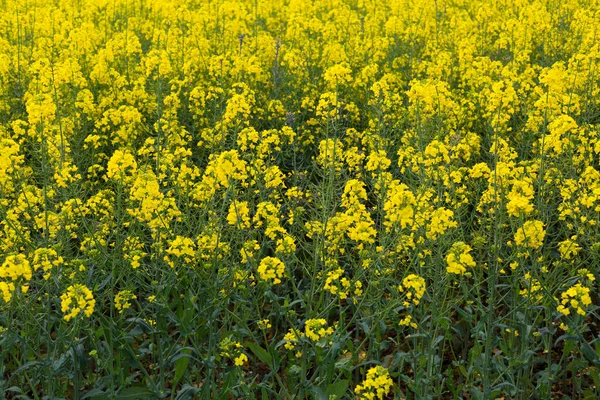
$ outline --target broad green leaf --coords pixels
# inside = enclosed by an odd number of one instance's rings
[[[336,396],[336,399],[341,399],[344,395],[346,392],[349,385],[349,380],[345,379],[347,380],[341,380],[333,383],[328,386],[325,392],[327,396]]]
[[[172,379],[173,386],[176,386],[183,376],[187,368],[190,361],[191,350],[188,348],[180,350],[180,351],[175,362],[175,374],[173,380]]]
[[[272,358],[270,354],[264,349],[260,346],[254,343],[248,343],[247,346],[258,358],[261,361],[265,363],[271,368],[272,368]]]
[[[194,398],[200,391],[200,389],[192,386],[188,384],[186,384],[182,386],[182,387],[178,392],[175,398],[175,400],[190,400]]]
[[[135,400],[156,399],[157,397],[149,388],[145,387],[131,387],[122,390],[117,394],[117,398],[120,399]]]

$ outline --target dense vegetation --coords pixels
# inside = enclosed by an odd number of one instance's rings
[[[27,399],[210,399],[357,399],[499,399],[600,398],[600,353],[597,278],[600,273],[600,3],[594,0],[329,0],[304,1],[232,0],[3,0],[0,9],[0,397]]]

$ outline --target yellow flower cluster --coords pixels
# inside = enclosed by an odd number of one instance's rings
[[[57,268],[63,264],[64,260],[62,256],[58,255],[57,251],[51,248],[46,248],[40,247],[34,251],[33,259],[32,263],[35,269],[41,268],[44,272],[44,279],[48,279],[51,275],[52,268]]]
[[[106,179],[112,179],[119,180],[129,184],[133,175],[134,177],[137,170],[137,164],[134,157],[130,152],[121,150],[116,150],[108,162],[107,168]]]
[[[84,285],[80,284],[76,284],[68,287],[65,293],[60,296],[61,302],[61,310],[64,314],[64,318],[67,322],[76,317],[80,314],[84,314],[86,317],[90,317],[94,310],[95,304],[95,300],[91,290]]]
[[[332,168],[335,170],[340,171],[344,165],[343,162],[344,147],[342,142],[338,140],[334,139],[327,139],[319,142],[319,151],[317,161],[323,169]]]
[[[305,322],[305,329],[304,336],[308,339],[316,342],[321,340],[322,338],[326,338],[332,335],[334,331],[334,327],[328,327],[325,319],[321,318],[319,319],[310,319]]]
[[[9,278],[13,281],[23,278],[26,280],[30,280],[32,276],[32,269],[29,261],[24,254],[19,254],[17,255],[10,255],[6,257],[3,263],[0,267],[0,277],[5,278]]]
[[[543,288],[539,280],[531,277],[531,275],[529,272],[524,275],[523,284],[524,288],[520,290],[519,294],[524,297],[537,302],[541,301],[543,297]]]
[[[561,294],[561,301],[557,308],[558,312],[566,316],[570,315],[573,310],[577,315],[585,316],[586,314],[585,308],[592,304],[590,294],[590,288],[581,285],[580,282],[569,288]]]
[[[170,246],[166,250],[167,255],[164,256],[164,259],[171,268],[175,268],[175,262],[173,258],[180,260],[188,264],[192,263],[195,259],[195,248],[196,246],[193,240],[187,237],[178,236],[170,242]]]
[[[300,331],[294,328],[290,328],[288,332],[284,336],[284,348],[291,351],[295,350],[297,345],[304,340],[315,342],[321,345],[330,344],[329,340],[337,328],[337,323],[332,326],[328,326],[327,321],[323,318],[319,318],[315,319],[309,319],[305,321],[304,332]],[[295,356],[297,357],[301,356],[302,352],[298,351]]]
[[[15,292],[15,287],[14,283],[10,282],[6,282],[2,281],[1,283],[0,281],[0,295],[1,293],[3,299],[6,303],[10,301],[12,298],[14,290]]]
[[[148,254],[143,251],[144,245],[140,238],[136,236],[129,236],[125,239],[124,248],[124,259],[129,261],[130,265],[133,269],[139,268],[141,265],[142,259]]]
[[[285,342],[284,347],[288,350],[294,350],[296,346],[299,342],[302,337],[302,333],[299,332],[293,328],[289,328],[291,329],[284,335],[284,340]]]
[[[343,300],[348,298],[349,295],[359,296],[363,293],[362,287],[362,283],[359,279],[352,282],[344,275],[344,270],[340,268],[337,268],[328,272],[327,271],[325,283],[323,289],[338,297]]]
[[[118,292],[114,299],[115,308],[121,313],[122,313],[126,310],[131,307],[130,301],[136,298],[132,291],[128,290],[123,290]]]
[[[538,220],[524,222],[522,227],[519,228],[515,234],[514,238],[517,245],[522,247],[534,249],[538,249],[542,247],[546,232],[545,231],[543,222]]]
[[[219,346],[221,351],[220,354],[222,357],[226,357],[233,360],[235,366],[243,366],[248,360],[247,356],[242,350],[243,346],[239,342],[235,340],[230,336],[226,336],[220,343]]]
[[[508,201],[506,205],[507,213],[512,216],[517,217],[523,215],[525,216],[534,211],[532,201],[534,197],[534,191],[532,181],[524,179],[522,180],[515,180],[512,185],[511,191],[506,196]]]
[[[425,279],[415,274],[411,274],[403,279],[402,284],[398,286],[398,290],[406,295],[406,299],[403,304],[406,307],[410,306],[411,304],[418,305],[426,290]]]
[[[283,262],[279,259],[275,257],[266,257],[262,259],[258,267],[257,271],[261,280],[268,281],[275,285],[281,283],[281,279],[284,275],[285,270],[285,266]]]
[[[344,276],[344,271],[340,268],[336,269],[328,272],[324,287],[324,290],[330,291],[329,292],[334,295],[339,295],[340,299],[344,299],[348,297],[348,293],[350,289],[351,285],[350,281]]]
[[[403,306],[407,308],[419,305],[420,302],[426,291],[426,284],[424,278],[421,277],[415,274],[410,274],[403,279],[402,284],[398,286],[399,292],[404,294],[405,298],[402,302]],[[408,310],[399,323],[400,326],[409,326],[414,328],[418,327],[417,323],[413,321],[413,315],[409,314],[410,310]]]
[[[387,369],[378,365],[378,366],[370,368],[364,381],[355,387],[354,391],[360,399],[370,400],[377,399],[382,400],[390,392],[393,382]]]
[[[8,303],[12,298],[13,294],[16,289],[16,284],[20,282],[25,285],[32,277],[33,272],[29,260],[22,254],[15,255],[8,255],[0,267],[0,293],[5,303]]]
[[[574,235],[569,239],[567,239],[558,243],[558,250],[562,258],[566,260],[569,260],[578,255],[582,248],[580,247],[576,241],[578,237]]]
[[[248,202],[241,202],[233,201],[229,207],[229,211],[227,217],[227,221],[230,225],[237,226],[241,229],[245,229],[250,228],[251,224],[249,213]]]
[[[269,319],[258,320],[257,324],[260,330],[269,330],[272,326],[272,325],[269,320]]]
[[[449,273],[460,275],[464,275],[469,267],[475,267],[476,263],[471,254],[470,253],[472,249],[471,247],[463,242],[457,242],[452,245],[449,253],[446,257],[446,261],[447,265],[446,270]]]
[[[261,331],[243,337],[285,344],[269,348],[269,353],[325,344],[335,332],[359,341],[374,362],[382,349],[372,341],[415,327],[421,335],[413,343],[426,342],[433,324],[438,310],[454,323],[459,308],[480,316],[482,304],[498,304],[490,318],[497,326],[522,315],[535,333],[552,313],[570,317],[581,327],[597,322],[593,313],[600,248],[600,44],[600,1],[588,0],[537,1],[435,0],[195,1],[177,0],[0,1],[0,297],[0,315],[9,310],[17,331],[34,325],[31,318],[64,314],[64,319],[108,315],[111,307],[164,327],[175,321],[145,314],[166,306],[164,314],[186,319],[195,294],[217,294],[202,306],[216,330],[239,333],[250,327]],[[240,396],[249,388],[283,384],[252,366],[240,343],[228,337],[221,342],[221,355],[250,374],[252,385],[232,385]],[[430,360],[411,367],[415,377],[429,376],[412,397],[430,397],[448,390],[430,376],[440,376],[439,366],[448,366],[455,375],[474,360]],[[387,370],[373,367],[355,391],[362,398],[388,398],[391,384]],[[531,352],[538,366],[540,342],[534,336],[513,347],[504,343],[498,348]],[[447,340],[437,344],[440,357],[478,354]],[[303,360],[302,371],[323,383],[312,363],[336,358],[312,352]],[[201,328],[190,333],[192,342],[218,347]],[[381,333],[370,335],[364,322],[381,315]],[[7,365],[22,365],[21,355],[8,350]],[[346,326],[330,326],[316,315],[339,318]],[[156,333],[159,340],[171,340],[172,325]],[[215,369],[209,379],[239,379]],[[497,381],[499,372],[491,368],[486,383]],[[62,305],[59,311],[46,307],[59,297]],[[24,373],[14,385],[29,388]],[[98,363],[98,377],[111,367]],[[468,288],[455,278],[470,277]],[[55,346],[71,347],[60,337]],[[533,376],[519,380],[537,385]],[[149,357],[139,357],[145,369]],[[56,354],[50,347],[39,354]]]

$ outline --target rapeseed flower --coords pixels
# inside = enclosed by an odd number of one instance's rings
[[[558,312],[566,316],[570,315],[573,310],[577,315],[586,316],[586,307],[592,304],[590,293],[590,288],[583,286],[580,282],[569,288],[561,294],[561,299],[560,303],[557,307]]]
[[[325,319],[322,318],[318,319],[310,319],[305,322],[305,329],[304,336],[308,339],[316,342],[324,338],[328,337],[332,335],[334,331],[334,327],[328,327]]]
[[[358,395],[360,399],[366,399],[370,400],[377,399],[382,400],[390,392],[393,382],[387,369],[378,365],[378,366],[370,368],[364,381],[355,387],[354,392]]]
[[[534,220],[532,221],[528,221],[523,224],[523,226],[518,229],[514,236],[515,242],[518,246],[534,249],[539,249],[543,244],[546,232],[544,228],[543,222],[538,220]]]
[[[463,242],[455,242],[452,246],[446,258],[447,267],[446,272],[459,275],[463,275],[467,272],[467,268],[473,267],[477,264],[470,253],[472,248]]]
[[[279,259],[275,257],[266,257],[262,259],[257,270],[260,279],[265,281],[269,281],[275,285],[281,283],[281,279],[284,275],[285,267],[284,263]]]
[[[61,294],[61,310],[64,314],[64,318],[67,322],[83,313],[87,317],[91,316],[94,310],[96,302],[91,290],[84,285],[80,284],[76,284],[68,287],[65,293]]]
[[[129,290],[123,290],[116,294],[114,299],[115,307],[121,314],[126,310],[131,307],[130,300],[133,300],[137,297]]]

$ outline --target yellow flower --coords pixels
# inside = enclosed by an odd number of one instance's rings
[[[334,65],[326,70],[323,75],[323,79],[328,83],[329,88],[334,89],[339,85],[343,85],[352,81],[352,71],[346,63],[342,63]]]
[[[332,327],[327,327],[327,320],[320,318],[322,319],[310,319],[306,321],[305,326],[305,337],[309,339],[314,341],[318,341],[322,338],[332,335],[334,331]]]
[[[281,260],[275,257],[266,257],[261,261],[257,271],[259,275],[260,279],[267,281],[272,281],[273,284],[277,284],[281,283],[281,279],[284,274],[285,266]]]
[[[234,365],[237,366],[242,366],[248,361],[248,357],[243,353],[242,352],[239,356],[234,359]]]
[[[291,328],[284,336],[284,338],[285,342],[284,347],[289,350],[294,350],[296,345],[298,344],[302,335],[300,334],[295,330]]]
[[[122,180],[127,184],[135,174],[137,170],[137,164],[133,155],[128,151],[124,151],[119,149],[114,152],[108,163],[106,177],[107,180]]]
[[[578,315],[585,316],[586,312],[585,308],[592,304],[590,293],[590,288],[582,286],[581,283],[577,283],[561,294],[561,302],[557,307],[557,311],[566,316],[570,315],[571,311],[575,311]]]
[[[426,288],[425,280],[421,277],[415,274],[411,274],[403,279],[402,285],[399,286],[398,289],[401,293],[405,293],[407,299],[404,303],[404,306],[408,307],[411,303],[415,305],[418,305],[425,292]]]
[[[247,163],[239,157],[239,153],[235,150],[226,151],[216,156],[213,156],[207,167],[203,178],[203,182],[211,186],[210,191],[213,192],[219,186],[226,188],[230,186],[230,184],[236,181],[244,185],[247,178],[248,178]]]
[[[51,270],[63,264],[64,260],[62,256],[59,256],[55,250],[50,248],[39,248],[35,250],[33,260],[33,266],[36,270],[41,267],[45,273],[43,277],[45,280],[49,279]]]
[[[381,400],[390,392],[393,382],[387,369],[380,365],[370,368],[367,373],[366,379],[360,384],[355,387],[355,392],[361,400],[366,399],[371,400],[375,398]]]
[[[123,290],[118,293],[115,297],[114,301],[115,305],[115,308],[121,313],[127,309],[132,305],[129,301],[134,299],[137,297],[129,290]]]
[[[529,215],[534,209],[534,208],[531,202],[534,197],[533,185],[528,180],[524,180],[520,181],[515,181],[511,191],[507,196],[508,202],[506,206],[508,214],[517,217],[521,215]]]
[[[248,357],[242,352],[242,344],[236,340],[232,339],[232,336],[227,336],[220,342],[219,346],[221,351],[220,354],[222,357],[226,357],[233,361],[235,366],[241,366],[248,361]]]
[[[558,249],[561,257],[567,260],[575,256],[580,252],[581,248],[575,241],[577,238],[577,236],[572,236],[571,239],[567,239],[558,243]]]
[[[408,186],[398,181],[392,181],[388,188],[387,197],[384,205],[384,209],[386,216],[384,224],[388,231],[398,224],[400,228],[412,227],[415,222],[415,210],[417,201],[415,196]]]
[[[446,257],[447,267],[446,269],[448,273],[451,273],[461,275],[465,274],[467,270],[466,267],[474,267],[476,264],[471,255],[470,256],[471,247],[467,245],[463,242],[457,242],[452,245],[449,253]]]
[[[348,279],[343,277],[344,271],[340,268],[328,272],[326,280],[323,289],[328,291],[332,294],[340,297],[340,299],[346,299],[348,295],[351,285]]]
[[[412,320],[412,316],[409,314],[404,317],[404,318],[400,320],[399,325],[400,326],[410,326],[414,328],[416,328],[419,326],[414,322]]]
[[[391,164],[391,161],[387,157],[387,153],[383,150],[379,150],[377,151],[371,152],[367,159],[365,167],[366,170],[375,172],[387,170]]]
[[[285,189],[286,186],[284,182],[285,176],[281,171],[278,166],[272,166],[263,171],[263,179],[265,183],[265,187],[268,189],[273,188],[280,188]]]
[[[595,281],[596,279],[594,275],[586,268],[582,268],[577,271],[578,275],[585,279],[589,280],[591,282]]]
[[[426,235],[428,239],[435,240],[441,235],[443,235],[448,229],[457,227],[457,222],[453,220],[454,214],[451,210],[446,209],[442,207],[442,208],[437,209],[431,213],[429,226],[428,224],[427,229],[427,233]]]
[[[11,300],[13,292],[15,291],[15,285],[11,282],[4,282],[0,281],[0,293],[2,296],[3,300],[7,303]]]
[[[546,232],[545,231],[543,222],[538,220],[534,220],[525,222],[517,231],[514,238],[515,242],[519,246],[526,247],[534,249],[539,249],[543,244]]]
[[[246,229],[250,227],[251,223],[249,213],[248,202],[239,202],[235,200],[230,204],[227,217],[227,221],[230,225],[238,227],[241,229]]]
[[[259,329],[263,330],[267,330],[271,328],[272,326],[269,320],[270,319],[264,319],[257,322]]]
[[[30,264],[27,258],[22,253],[17,255],[8,255],[0,268],[0,278],[8,281],[4,281],[0,280],[0,293],[4,301],[7,303],[11,300],[17,286],[15,284],[16,281],[29,281],[32,277],[33,272]],[[21,285],[22,288],[25,285]]]
[[[173,256],[189,264],[195,260],[195,245],[192,239],[182,236],[178,236],[170,242],[170,246],[166,249],[167,255],[163,257],[165,261],[173,268],[175,267],[175,263],[172,259]]]
[[[291,236],[287,234],[284,234],[283,238],[277,240],[276,243],[277,247],[276,248],[276,253],[285,254],[290,254],[295,252],[296,248],[295,239]]]
[[[4,262],[0,267],[0,278],[8,278],[15,281],[21,278],[26,280],[30,280],[32,276],[32,269],[30,263],[27,259],[25,255],[21,254],[16,255],[11,255],[7,256]]]
[[[95,304],[95,300],[90,289],[81,284],[76,284],[68,287],[66,292],[61,295],[61,310],[64,314],[64,320],[68,321],[82,313],[89,318],[94,310]]]
[[[317,161],[320,166],[324,169],[331,167],[333,167],[336,171],[340,171],[343,165],[343,143],[339,140],[331,139],[327,139],[320,142],[319,147],[319,153],[317,157]]]

